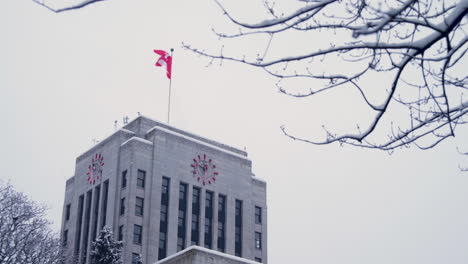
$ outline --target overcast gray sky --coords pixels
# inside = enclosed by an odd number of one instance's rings
[[[151,50],[175,48],[173,63],[173,106],[172,125],[247,150],[253,162],[254,173],[268,182],[269,263],[372,264],[394,263],[407,264],[466,264],[468,260],[468,175],[459,172],[459,164],[468,165],[468,157],[457,154],[456,146],[468,151],[467,130],[460,130],[456,139],[450,139],[434,149],[423,151],[413,148],[399,150],[392,154],[335,145],[316,146],[295,142],[283,136],[279,128],[283,124],[303,135],[316,136],[310,133],[323,125],[338,126],[349,123],[356,110],[345,98],[336,98],[329,94],[299,101],[283,96],[275,90],[274,81],[258,69],[227,62],[206,67],[209,61],[180,48],[182,41],[210,49],[219,49],[219,44],[210,27],[223,27],[225,22],[218,7],[210,0],[192,1],[137,1],[109,0],[72,12],[55,14],[29,0],[0,1],[0,139],[0,180],[9,180],[17,189],[50,206],[49,218],[54,221],[54,229],[59,230],[65,182],[74,172],[75,158],[93,145],[93,139],[102,139],[114,132],[114,120],[121,122],[124,115],[134,118],[138,111],[161,122],[166,119],[168,81],[162,69],[153,67],[157,57]],[[244,18],[256,20],[254,9],[244,0],[231,8],[241,11]],[[247,43],[237,49],[248,49],[252,43]]]

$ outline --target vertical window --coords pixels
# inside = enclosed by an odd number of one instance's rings
[[[84,195],[81,195],[79,198],[78,206],[77,223],[77,230],[75,244],[75,256],[78,256],[79,251],[80,247],[81,238],[82,224],[82,220],[84,204]]]
[[[167,223],[168,215],[169,196],[170,184],[170,179],[166,177],[163,177],[162,180],[161,196],[160,219],[159,241],[158,256],[158,260],[165,258],[167,254],[167,237],[168,221]]]
[[[101,229],[106,225],[107,207],[108,196],[109,180],[106,180],[104,183],[102,204],[101,217]]]
[[[185,248],[185,243],[186,223],[186,215],[187,193],[187,187],[188,185],[184,183],[180,183],[179,190],[179,203],[178,222],[177,243],[177,251],[179,251]]]
[[[135,214],[137,216],[143,216],[144,206],[144,199],[139,197],[136,197]]]
[[[217,243],[218,251],[223,252],[225,252],[225,231],[226,211],[226,198],[223,194],[219,194],[218,199],[218,226],[217,239]]]
[[[183,250],[184,248],[184,239],[182,237],[178,237],[177,240],[177,251]]]
[[[120,215],[124,215],[125,211],[125,198],[121,198],[120,203]]]
[[[85,218],[84,227],[83,242],[82,255],[83,259],[83,263],[86,263],[86,259],[88,255],[87,253],[88,247],[89,234],[90,226],[91,213],[92,197],[92,190],[90,190],[86,193]]]
[[[100,185],[99,185],[95,187],[94,203],[93,216],[93,220],[92,229],[91,240],[93,241],[96,239],[98,226],[98,220],[99,208],[100,190]]]
[[[118,229],[118,239],[119,241],[123,241],[123,235],[124,229],[124,225],[120,225]]]
[[[169,187],[170,179],[166,177],[163,177],[162,188],[162,194],[168,194],[169,192]]]
[[[261,224],[262,222],[262,208],[257,206],[255,206],[255,223],[257,224]]]
[[[238,256],[242,256],[242,201],[236,199],[235,204],[235,255]]]
[[[262,247],[262,234],[259,232],[255,232],[255,248],[257,249],[261,249]]]
[[[142,242],[142,226],[138,225],[135,224],[134,226],[133,239],[133,243],[136,244],[140,245]]]
[[[168,209],[167,205],[161,205],[160,212],[160,218],[161,222],[166,223],[167,221],[167,207]]]
[[[123,188],[121,189],[126,188],[127,184],[127,170],[124,170],[122,173],[121,184],[121,188]]]
[[[257,257],[255,257],[255,261],[261,263],[262,261],[262,259]]]
[[[166,243],[167,245],[166,233],[160,232],[159,237],[159,243],[158,256],[158,260],[162,259],[166,257]]]
[[[142,170],[138,170],[137,173],[137,187],[144,188],[145,188],[145,182],[146,172]]]
[[[205,224],[204,237],[205,247],[211,249],[212,247],[212,229],[213,209],[213,192],[207,191],[206,190],[205,199]]]
[[[192,201],[192,224],[191,229],[192,227],[191,234],[191,244],[194,245],[199,245],[199,228],[200,208],[200,188],[194,187],[193,186]]]
[[[71,204],[67,204],[66,206],[66,210],[65,219],[67,222],[70,218],[70,216]]]
[[[63,240],[62,242],[64,247],[67,246],[68,240],[68,230],[65,230],[63,234]]]

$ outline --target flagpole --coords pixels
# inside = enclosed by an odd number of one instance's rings
[[[171,96],[171,91],[172,75],[172,70],[171,72],[171,78],[169,80],[169,87],[168,104],[168,110],[167,119],[167,123],[170,124],[170,112]],[[172,48],[170,49],[171,53],[171,58],[173,58],[173,53],[174,49]]]

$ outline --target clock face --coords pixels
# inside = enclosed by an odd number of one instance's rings
[[[94,157],[92,158],[91,163],[88,168],[88,172],[86,173],[87,177],[87,181],[91,184],[93,184],[102,177],[102,174],[104,163],[103,161],[104,159],[102,155],[96,153]]]
[[[193,176],[197,181],[202,183],[204,185],[208,184],[212,184],[216,181],[219,174],[216,170],[216,166],[211,158],[210,158],[205,154],[201,154],[203,155],[198,155],[193,159],[193,163],[191,165],[191,171],[193,175]]]

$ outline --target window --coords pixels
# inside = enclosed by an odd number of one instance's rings
[[[178,219],[178,226],[180,227],[184,225],[185,216],[185,212],[183,210],[179,210]]]
[[[100,199],[99,201],[100,195],[100,185],[99,185],[95,187],[95,197],[94,201],[93,218],[92,217],[93,221],[92,227],[91,240],[93,241],[96,239],[98,226],[99,205]]]
[[[141,263],[141,258],[140,254],[136,253],[132,253],[132,264],[137,264]]]
[[[205,242],[204,246],[207,248],[211,249],[212,247],[212,228],[213,208],[213,192],[207,191],[206,190],[205,199],[205,223],[204,242]]]
[[[191,234],[191,244],[194,245],[198,245],[199,243],[199,229],[200,209],[200,188],[194,187],[193,186],[192,201],[192,224],[191,229],[192,227]]]
[[[70,218],[70,216],[71,204],[67,204],[66,207],[66,214],[65,219],[67,222]]]
[[[121,198],[120,203],[120,215],[124,215],[125,211],[125,198]]]
[[[261,249],[262,247],[262,234],[259,232],[255,232],[255,248],[257,249]]]
[[[159,241],[158,256],[158,260],[160,260],[166,257],[166,247],[167,241],[166,243],[167,238],[166,237],[166,233],[160,232],[159,237]]]
[[[87,253],[89,240],[89,235],[91,214],[92,196],[92,189],[86,193],[85,212],[85,217],[83,239],[83,247],[81,253],[82,251],[83,262],[86,263],[86,259],[88,255]]]
[[[236,199],[235,202],[235,255],[241,257],[242,255],[242,201]]]
[[[257,224],[261,224],[262,222],[262,208],[257,206],[255,206],[255,223]]]
[[[68,230],[65,230],[63,234],[63,246],[66,246],[68,242]]]
[[[163,177],[162,180],[161,198],[160,221],[160,226],[158,256],[158,260],[165,258],[167,253],[167,233],[168,221],[167,223],[168,215],[169,195],[170,183],[170,179],[166,177]]]
[[[178,237],[177,240],[177,251],[180,251],[184,249],[184,239],[182,237]]]
[[[144,188],[145,188],[145,182],[146,172],[142,170],[138,170],[137,173],[137,187]]]
[[[135,214],[137,216],[143,216],[144,206],[144,199],[139,197],[136,197]]]
[[[138,245],[142,243],[142,226],[138,225],[134,225],[133,239],[133,243]]]
[[[192,222],[191,229],[192,227],[191,234],[191,245],[198,245],[199,243],[199,218],[193,214],[192,215]]]
[[[123,225],[120,225],[118,231],[118,239],[119,241],[123,241],[123,237],[124,227]]]
[[[75,255],[78,255],[79,253],[80,246],[81,240],[82,224],[82,220],[84,204],[84,195],[80,195],[78,202],[78,217],[77,222],[78,220],[77,235],[74,245],[75,245]]]
[[[159,248],[165,248],[166,237],[166,233],[161,232],[159,236]]]
[[[121,187],[122,189],[126,187],[127,185],[127,170],[125,170],[122,172]]]
[[[207,218],[205,218],[205,248],[207,248],[211,249],[212,245],[212,224],[211,219]]]
[[[177,251],[179,251],[185,248],[186,226],[186,215],[187,193],[188,185],[184,183],[180,183],[179,190],[179,207],[178,216],[177,247]]]
[[[166,177],[163,177],[162,186],[162,194],[167,194],[169,193],[169,189],[170,179]]]
[[[167,220],[167,205],[161,205],[160,212],[160,221],[162,222],[166,222]]]
[[[179,200],[185,201],[187,199],[186,196],[187,188],[187,184],[183,183],[181,183],[179,187]]]
[[[260,262],[261,264],[262,260],[261,258],[255,257],[255,261],[258,262]]]
[[[107,209],[108,194],[109,184],[109,180],[106,180],[104,183],[103,197],[101,211],[101,229],[106,225]]]
[[[218,199],[218,226],[217,239],[217,243],[218,251],[223,252],[225,252],[225,229],[226,209],[226,198],[223,194],[219,194]]]

